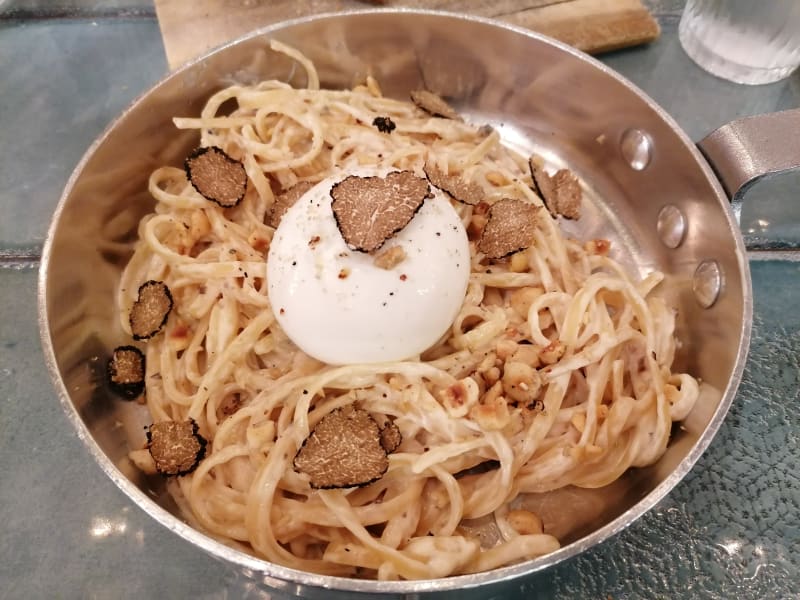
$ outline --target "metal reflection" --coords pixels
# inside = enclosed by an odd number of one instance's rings
[[[121,518],[107,517],[96,517],[92,519],[91,525],[89,530],[90,536],[96,539],[103,539],[114,536],[124,535],[127,530],[127,521]]]

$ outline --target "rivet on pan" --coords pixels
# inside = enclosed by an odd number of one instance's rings
[[[674,205],[664,205],[659,213],[657,220],[657,231],[661,240],[668,248],[675,249],[681,244],[684,238],[686,230],[686,220],[682,211]]]
[[[651,159],[653,146],[651,138],[645,133],[639,129],[632,128],[625,131],[622,136],[620,149],[623,157],[634,170],[640,171],[646,168]]]
[[[709,308],[714,305],[720,294],[723,282],[723,277],[721,268],[715,260],[705,260],[699,264],[695,272],[693,280],[693,291],[698,302],[703,308]]]

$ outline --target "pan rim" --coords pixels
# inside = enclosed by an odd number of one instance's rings
[[[194,528],[160,506],[127,478],[101,449],[76,410],[58,368],[48,317],[48,279],[53,242],[67,202],[76,183],[94,154],[121,122],[146,98],[155,93],[168,81],[195,68],[212,56],[251,39],[270,35],[292,27],[314,22],[363,16],[404,14],[465,21],[498,28],[545,43],[589,64],[623,85],[652,109],[664,123],[670,127],[690,153],[714,189],[721,204],[728,204],[725,194],[713,171],[689,137],[668,113],[633,83],[596,59],[557,40],[521,27],[488,18],[437,10],[401,8],[379,8],[329,12],[284,21],[263,27],[215,48],[171,71],[137,97],[116,117],[111,121],[85,152],[70,176],[53,214],[43,247],[38,279],[37,295],[39,332],[47,369],[63,409],[77,434],[104,472],[137,506],[165,527],[208,554],[245,570],[248,575],[278,590],[298,585],[343,592],[382,594],[412,594],[461,590],[510,581],[545,570],[578,555],[616,535],[648,512],[672,490],[694,466],[716,435],[731,405],[742,376],[750,342],[753,306],[751,277],[744,242],[729,205],[724,212],[736,246],[736,258],[742,277],[742,321],[736,362],[719,404],[700,438],[669,476],[629,509],[602,527],[552,553],[536,559],[486,572],[435,579],[404,581],[375,581],[316,574],[286,567],[260,559],[229,547]]]

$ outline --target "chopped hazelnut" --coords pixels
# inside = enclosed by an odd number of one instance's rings
[[[506,519],[518,534],[523,535],[542,534],[544,530],[542,521],[540,517],[531,511],[519,509],[509,511]]]
[[[438,95],[426,90],[416,90],[409,93],[414,104],[420,108],[433,116],[457,120],[461,120],[461,118],[455,110],[445,101]]]
[[[555,363],[564,355],[565,347],[560,341],[554,341],[540,351],[539,356],[541,362],[546,365],[551,365]]]
[[[386,270],[390,270],[404,261],[407,256],[405,250],[400,246],[392,246],[381,251],[376,255],[373,261],[376,267]]]

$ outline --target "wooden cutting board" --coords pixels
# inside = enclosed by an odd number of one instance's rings
[[[492,17],[549,35],[590,53],[597,53],[652,41],[660,34],[659,26],[639,0],[154,0],[170,68],[174,68],[214,47],[236,38],[250,31],[279,21],[318,13],[378,6],[426,8]]]

